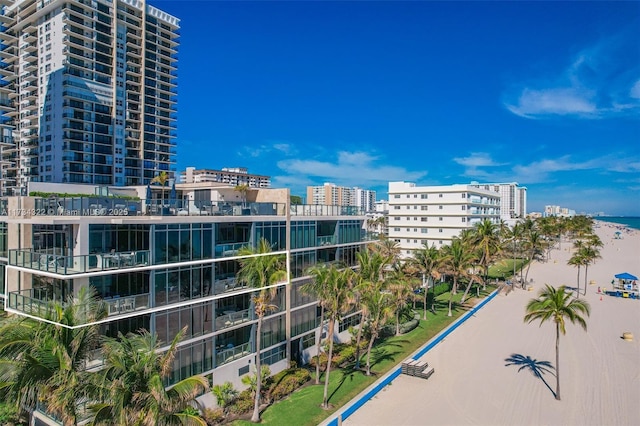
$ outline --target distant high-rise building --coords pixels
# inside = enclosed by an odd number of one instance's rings
[[[188,167],[180,174],[181,182],[186,183],[213,182],[217,182],[223,184],[232,186],[243,185],[243,184],[253,188],[269,188],[271,183],[269,176],[261,175],[249,174],[247,168],[237,167],[239,168],[222,168],[222,170],[206,169],[197,169],[194,167]]]
[[[452,238],[458,236],[462,230],[466,229],[487,218],[496,225],[500,220],[500,195],[492,190],[481,188],[477,185],[419,186],[409,182],[389,182],[389,191],[388,237],[398,243],[403,256],[411,256],[413,251],[426,245],[439,247],[449,244]]]
[[[361,207],[365,211],[375,211],[376,192],[355,187],[351,188],[347,187],[338,186],[332,183],[325,183],[321,186],[307,186],[307,203],[311,204],[330,205],[353,206]]]
[[[470,184],[486,189],[492,190],[500,194],[501,206],[501,219],[507,221],[519,218],[525,218],[527,214],[527,189],[514,182],[510,183],[488,183],[490,184],[473,182]]]
[[[25,192],[28,181],[80,183],[104,185],[144,185],[162,171],[172,174],[176,155],[175,132],[176,114],[176,75],[179,19],[139,0],[46,1],[28,0],[3,0],[0,15],[0,44],[0,109],[3,113],[2,140],[10,144],[2,149],[2,167],[3,195]]]

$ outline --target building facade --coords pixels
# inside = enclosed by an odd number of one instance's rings
[[[463,230],[471,227],[482,220],[487,219],[496,224],[500,223],[500,195],[492,190],[480,188],[476,185],[418,186],[414,183],[406,182],[389,182],[389,192],[388,232],[389,238],[397,242],[404,257],[411,256],[413,251],[420,248],[425,244],[440,247],[447,244]]]
[[[494,183],[486,184],[473,182],[472,185],[475,185],[481,188],[492,190],[500,194],[501,206],[501,219],[511,224],[516,219],[521,219],[527,217],[527,188],[519,185],[520,184],[514,182],[510,183]]]
[[[351,188],[347,187],[338,186],[332,183],[325,183],[321,186],[307,186],[307,203],[311,204],[330,205],[355,206],[361,208],[365,211],[375,211],[376,191],[368,190],[356,187]]]
[[[222,170],[208,169],[197,169],[194,167],[187,167],[185,171],[181,172],[179,180],[183,183],[189,183],[214,182],[231,186],[246,185],[252,188],[269,188],[271,184],[270,176],[249,174],[247,168],[222,168]]]
[[[60,182],[123,186],[128,185],[145,185],[161,171],[173,173],[176,153],[175,143],[177,56],[179,20],[141,0],[90,0],[67,1],[59,0],[4,0],[0,20],[0,61],[0,107],[3,113],[3,139],[12,142],[2,149],[2,164],[3,195],[25,194],[28,182]]]
[[[86,197],[64,198],[9,197],[0,202],[0,282],[6,310],[10,313],[40,318],[51,300],[64,301],[84,287],[93,286],[107,305],[108,315],[101,332],[110,337],[144,328],[158,335],[163,342],[170,342],[179,330],[187,326],[187,335],[180,344],[168,385],[194,374],[207,374],[215,385],[229,381],[242,388],[241,377],[249,373],[255,356],[256,319],[252,303],[254,289],[236,279],[241,247],[254,247],[262,237],[272,246],[273,254],[285,257],[288,279],[276,284],[275,312],[264,317],[260,358],[276,373],[288,367],[291,360],[304,364],[315,352],[316,335],[321,332],[317,301],[300,288],[310,278],[305,274],[309,267],[320,263],[337,262],[350,266],[356,265],[356,253],[364,247],[362,228],[364,213],[334,206],[289,206],[289,190],[263,189],[251,192],[246,201],[233,203],[219,201],[222,197],[212,196],[208,210],[187,206],[150,209],[150,201],[143,198],[93,195],[101,192],[88,189]],[[344,335],[349,326],[360,321],[356,312],[343,318],[336,332]],[[100,357],[97,353],[92,366],[100,366]],[[180,191],[193,191],[188,186]]]

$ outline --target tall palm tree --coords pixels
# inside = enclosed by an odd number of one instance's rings
[[[589,265],[594,264],[596,260],[601,258],[599,249],[602,245],[602,243],[598,246],[599,239],[596,235],[597,240],[593,240],[580,250],[580,256],[583,262],[585,268],[584,283],[585,287],[584,291],[584,295],[586,295],[587,284],[588,278],[588,269]]]
[[[317,353],[316,372],[316,384],[320,384],[320,357],[322,342],[322,336],[324,328],[325,302],[328,297],[329,284],[328,281],[330,277],[330,268],[325,264],[317,265],[309,269],[308,273],[312,278],[312,280],[302,286],[302,291],[305,293],[315,297],[318,301],[321,310],[319,323],[320,325],[320,331],[316,340]]]
[[[526,306],[526,315],[523,317],[525,322],[530,323],[536,320],[540,320],[540,324],[550,320],[555,323],[556,333],[556,343],[555,347],[556,355],[556,389],[555,396],[557,400],[561,400],[560,391],[560,381],[559,348],[560,334],[566,334],[566,320],[577,323],[586,331],[587,325],[585,320],[582,315],[590,316],[590,306],[586,301],[577,299],[572,299],[570,294],[565,291],[565,286],[561,286],[557,289],[547,284],[544,289],[541,290],[537,299],[531,299]]]
[[[196,375],[184,379],[167,389],[164,385],[164,380],[169,376],[177,350],[177,345],[186,333],[186,326],[174,338],[168,350],[160,353],[161,344],[156,335],[144,330],[137,334],[119,335],[117,339],[107,338],[103,345],[105,368],[97,374],[95,397],[99,402],[89,407],[92,414],[91,425],[100,425],[123,424],[141,426],[166,425],[199,425],[206,426],[206,421],[190,408],[197,395],[209,389],[208,381],[204,376]]]
[[[528,252],[527,261],[527,266],[524,281],[525,283],[527,280],[530,267],[533,260],[539,258],[539,255],[542,254],[543,246],[544,241],[541,234],[534,229],[527,233],[525,242],[525,246]]]
[[[152,184],[157,183],[161,185],[162,189],[161,188],[162,200],[160,204],[163,208],[164,205],[164,201],[165,197],[164,195],[165,191],[165,187],[169,180],[169,175],[167,172],[163,171],[157,175],[149,182]]]
[[[359,251],[356,255],[359,267],[358,272],[360,279],[358,284],[354,290],[355,302],[358,305],[362,305],[362,294],[371,287],[383,282],[385,270],[391,261],[391,257],[385,256],[378,251],[367,247],[365,250]],[[368,310],[363,309],[362,312],[360,324],[356,338],[356,369],[360,369],[360,347],[364,325],[368,322]]]
[[[240,267],[237,276],[237,280],[258,289],[256,293],[252,298],[257,319],[255,340],[256,344],[255,367],[257,372],[261,372],[261,361],[260,357],[262,324],[265,316],[277,308],[271,302],[275,296],[276,292],[275,284],[287,279],[287,272],[284,265],[284,255],[276,255],[272,254],[271,246],[266,239],[261,238],[256,249],[249,247],[244,247],[239,250],[238,255],[243,257],[238,260]],[[260,421],[260,403],[261,381],[258,381],[255,395],[254,408],[251,421],[256,422]]]
[[[573,266],[577,268],[577,276],[576,287],[577,295],[579,298],[580,292],[580,270],[584,263],[583,259],[580,253],[581,252],[577,252],[572,255],[572,256],[567,262],[568,265]]]
[[[440,273],[438,270],[440,262],[440,253],[433,243],[430,248],[426,242],[422,248],[415,251],[411,260],[412,263],[416,266],[423,276],[426,286],[424,290],[423,311],[423,319],[427,319],[426,310],[427,312],[428,284],[429,280],[435,280],[440,278]],[[435,301],[435,293],[433,299]]]
[[[390,302],[394,308],[396,323],[396,328],[395,335],[400,336],[400,315],[403,309],[407,306],[409,297],[413,296],[414,294],[410,285],[402,268],[395,266],[393,270],[388,276],[386,284],[386,289],[389,293],[390,297]]]
[[[357,277],[354,271],[348,267],[339,271],[335,265],[331,265],[328,280],[328,289],[325,301],[325,307],[329,322],[328,337],[329,341],[328,358],[325,379],[322,408],[329,409],[328,396],[328,389],[334,342],[335,323],[341,318],[342,314],[348,312],[353,302],[352,290]]]
[[[241,195],[242,202],[242,206],[245,207],[246,205],[246,195],[250,188],[248,184],[239,184],[234,187],[234,190],[240,193]]]
[[[446,274],[453,276],[453,286],[450,294],[448,316],[452,316],[452,303],[453,295],[457,293],[457,286],[461,278],[469,276],[469,270],[472,266],[476,258],[475,254],[472,248],[465,245],[461,239],[454,237],[450,245],[443,247],[442,266]]]
[[[401,251],[399,244],[397,242],[386,237],[383,237],[377,242],[371,246],[373,250],[381,254],[383,257],[388,259],[388,263],[392,264],[396,263],[399,259]]]
[[[78,418],[78,404],[84,398],[90,375],[86,370],[86,363],[91,357],[92,352],[99,347],[100,341],[99,327],[95,325],[75,328],[70,328],[99,321],[107,316],[106,304],[100,300],[92,287],[84,287],[74,296],[70,296],[65,303],[53,302],[45,316],[51,323],[34,321],[30,319],[10,318],[0,326],[0,387],[5,401],[15,404],[19,410],[35,409],[37,402],[43,402],[47,410],[60,418],[65,425],[77,424]]]
[[[366,291],[362,294],[362,304],[363,310],[367,312],[369,333],[370,333],[370,338],[367,349],[366,374],[367,376],[371,375],[371,352],[376,339],[379,335],[381,329],[385,324],[393,315],[393,310],[390,304],[388,293],[384,292],[383,282],[378,281],[367,287]]]
[[[488,278],[488,270],[490,265],[493,261],[494,256],[496,256],[500,250],[499,228],[489,219],[485,219],[480,222],[476,223],[472,229],[472,238],[476,246],[478,246],[481,251],[481,257],[479,262],[484,270],[484,287]]]

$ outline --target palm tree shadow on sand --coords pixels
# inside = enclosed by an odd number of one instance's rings
[[[511,356],[505,359],[505,366],[518,366],[518,372],[525,370],[529,370],[535,377],[540,379],[554,396],[556,396],[555,392],[548,384],[543,376],[544,374],[549,373],[555,377],[555,367],[548,361],[539,361],[528,356],[520,354],[511,354]]]

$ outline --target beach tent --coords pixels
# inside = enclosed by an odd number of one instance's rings
[[[639,279],[635,276],[626,272],[622,273],[615,275],[615,279],[616,278],[624,280],[637,280]]]

